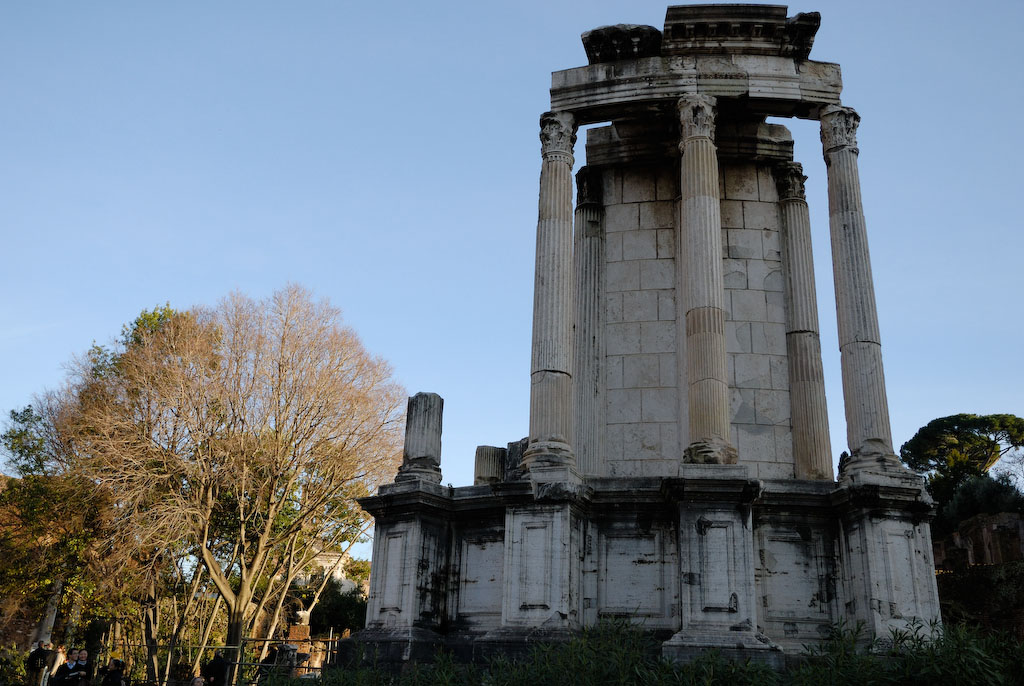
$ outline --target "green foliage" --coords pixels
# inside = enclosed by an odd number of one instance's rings
[[[8,462],[21,477],[7,480],[0,492],[0,548],[4,553],[0,558],[0,597],[8,601],[0,612],[0,624],[13,621],[16,615],[31,621],[37,620],[57,581],[63,581],[65,590],[92,599],[97,586],[88,569],[92,548],[103,526],[105,502],[89,485],[61,472],[46,418],[29,406],[19,411],[12,411],[7,428],[0,437],[0,448],[8,456]]]
[[[371,569],[371,564],[369,560],[357,559],[349,559],[345,565],[345,576],[359,586],[363,586],[366,583],[368,583]]]
[[[20,651],[17,647],[13,646],[0,646],[0,686],[11,686],[15,684],[23,684],[25,679],[25,673],[24,664],[27,656],[27,652]]]
[[[941,505],[949,501],[957,487],[971,477],[984,475],[1001,457],[1012,451],[1017,451],[1024,447],[1024,419],[1010,414],[977,415],[969,414],[958,414],[933,420],[919,430],[900,450],[901,460],[915,471],[929,474],[928,490],[937,503]]]
[[[0,437],[0,445],[8,457],[7,463],[20,476],[43,473],[46,462],[46,442],[44,434],[43,418],[29,405],[21,410],[11,410],[7,429]]]
[[[659,643],[637,628],[621,623],[600,624],[563,643],[538,643],[526,659],[517,661],[501,656],[484,665],[459,664],[449,654],[441,653],[432,664],[412,665],[399,676],[373,667],[329,670],[323,678],[323,686],[539,686],[543,685],[698,686],[930,686],[941,683],[969,685],[1006,686],[1024,683],[1021,643],[1004,635],[983,635],[969,628],[914,625],[905,631],[895,631],[884,641],[868,641],[861,628],[835,627],[826,643],[809,649],[800,664],[780,673],[758,664],[728,661],[712,650],[687,663],[674,664],[660,658]]]
[[[324,680],[325,686],[447,686],[467,684],[493,686],[539,686],[543,684],[556,684],[570,686],[608,685],[753,686],[775,686],[782,683],[778,674],[765,666],[747,663],[729,662],[714,651],[708,651],[690,663],[674,664],[660,658],[660,643],[641,630],[625,623],[601,623],[564,642],[538,642],[525,660],[514,660],[500,655],[485,665],[459,664],[447,653],[440,654],[432,665],[414,665],[397,677],[373,668],[329,671]]]
[[[1017,617],[1024,607],[1024,562],[1018,561],[997,565],[973,565],[961,571],[939,573],[936,578],[944,620],[949,624],[967,624],[991,631],[1012,629],[1018,621]]]
[[[1013,668],[1012,654],[1014,650],[1013,642],[1001,636],[983,634],[964,625],[948,626],[941,629],[916,625],[905,631],[893,633],[891,654],[895,657],[887,663],[885,683],[927,686],[942,682],[958,684],[986,684],[991,686],[1018,683]]]
[[[934,538],[942,538],[955,530],[960,523],[978,514],[994,514],[1002,512],[1017,512],[1024,513],[1024,495],[1017,489],[1008,475],[1000,474],[994,477],[986,475],[974,476],[968,478],[954,490],[948,501],[940,505],[935,519],[931,525]]]
[[[342,633],[346,628],[354,632],[363,628],[365,623],[367,600],[358,587],[347,592],[342,591],[342,584],[335,579],[329,580],[321,597],[310,616],[310,629],[312,634],[318,636],[326,635],[332,627],[337,635]]]
[[[121,341],[123,346],[128,347],[142,344],[146,336],[155,334],[177,314],[167,301],[163,306],[158,306],[151,310],[143,310],[131,324],[123,325]]]

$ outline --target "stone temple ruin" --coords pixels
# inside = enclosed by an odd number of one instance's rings
[[[367,627],[358,638],[382,660],[415,660],[443,647],[466,659],[564,634],[607,618],[628,618],[659,637],[667,657],[684,659],[707,647],[773,663],[819,639],[840,619],[884,638],[890,628],[939,618],[929,525],[931,505],[920,479],[901,466],[892,445],[876,310],[858,173],[857,112],[841,103],[840,66],[807,59],[820,18],[774,5],[669,6],[663,28],[617,24],[582,34],[589,65],[553,73],[550,110],[539,119],[542,157],[535,279],[529,438],[500,447],[477,448],[475,486],[453,488],[440,486],[441,397],[427,393],[410,398],[403,465],[395,481],[360,502],[377,519]],[[790,132],[768,116],[819,120],[825,161],[849,457],[833,479],[820,350],[808,207]],[[601,123],[587,131],[574,211],[572,173],[577,126]]]

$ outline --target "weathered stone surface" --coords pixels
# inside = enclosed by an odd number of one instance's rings
[[[573,233],[572,184],[573,148],[576,138],[576,124],[572,115],[564,112],[549,112],[541,116],[542,164],[537,238],[531,378],[530,444],[524,456],[525,466],[562,464],[575,465],[575,457],[569,441],[573,438],[572,415],[573,279],[572,237]]]
[[[881,353],[877,314],[857,162],[856,131],[861,117],[851,108],[835,106],[824,109],[821,120],[821,137],[828,174],[830,224],[834,259],[833,263],[848,439],[852,459],[851,468],[879,464],[894,471],[903,471],[893,449]]]
[[[434,428],[412,409],[402,477],[360,502],[377,520],[366,646],[387,661],[419,659],[442,645],[461,659],[480,659],[496,652],[521,655],[531,640],[559,641],[605,617],[625,618],[665,637],[663,655],[686,660],[711,647],[730,657],[780,664],[782,657],[818,640],[834,622],[863,623],[870,637],[938,616],[928,523],[932,506],[920,479],[894,465],[856,160],[856,114],[839,105],[839,66],[807,61],[816,16],[787,17],[780,6],[715,5],[669,8],[662,53],[653,54],[647,27],[610,27],[589,35],[592,65],[553,75],[552,111],[543,118],[529,439],[477,450],[476,486],[440,487],[440,414]],[[823,387],[808,211],[789,131],[764,119],[779,115],[820,119],[828,179],[847,420],[853,454],[833,482]],[[573,213],[570,174],[576,125],[600,121],[587,132],[587,164],[577,177],[578,199]]]
[[[477,446],[474,463],[474,485],[486,485],[499,482],[503,479],[507,454],[507,449],[491,446]]]
[[[409,398],[407,408],[405,441],[403,451],[403,461],[395,481],[421,480],[433,483],[441,483],[441,446],[443,399],[438,394],[421,392]]]
[[[601,27],[583,33],[581,37],[590,63],[613,62],[625,59],[656,56],[661,53],[662,33],[653,26],[617,24],[619,25]]]
[[[681,181],[680,253],[675,261],[681,271],[676,278],[687,285],[678,299],[683,305],[679,319],[685,321],[688,388],[688,422],[690,445],[683,456],[686,461],[723,464],[736,462],[736,450],[729,442],[729,423],[724,300],[718,163],[714,144],[716,100],[711,97],[698,95],[680,98],[677,105],[680,117],[682,166],[680,175]]]
[[[820,25],[820,16],[817,12],[803,13],[787,18],[785,6],[773,5],[682,5],[669,7],[665,21],[663,47],[663,54],[785,55],[797,60],[804,60],[808,57],[816,33]]]
[[[574,437],[572,443],[575,448],[578,470],[584,474],[598,473],[600,469],[605,396],[603,380],[604,350],[602,333],[604,306],[601,285],[604,279],[604,254],[605,242],[603,192],[606,184],[602,172],[585,166],[577,174],[577,202],[574,231],[574,286],[576,295],[573,418]]]

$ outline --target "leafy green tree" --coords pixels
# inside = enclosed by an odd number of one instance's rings
[[[346,578],[354,582],[359,588],[368,585],[371,568],[371,564],[369,560],[361,559],[349,559],[345,566],[345,574]]]
[[[901,459],[909,468],[928,475],[928,490],[938,505],[949,502],[957,488],[969,478],[985,474],[1000,458],[1024,449],[1024,419],[1011,414],[976,415],[972,414],[958,414],[933,420],[919,430],[900,450]]]
[[[995,514],[1003,512],[1015,512],[1024,513],[1024,494],[1017,489],[1007,474],[999,474],[994,477],[987,475],[971,476],[957,487],[949,501],[941,506],[932,525],[933,533],[936,537],[942,537],[953,531],[962,522],[978,514]]]
[[[367,599],[358,587],[345,591],[340,580],[330,579],[320,600],[311,613],[310,618],[310,630],[313,635],[324,636],[332,627],[339,636],[345,629],[356,631],[365,627]]]
[[[97,542],[106,529],[108,501],[89,483],[66,471],[62,444],[55,439],[50,414],[57,405],[52,394],[40,399],[42,404],[39,410],[30,405],[20,410],[11,411],[6,430],[0,435],[0,447],[7,457],[7,466],[20,477],[7,480],[0,492],[0,548],[5,552],[0,558],[0,597],[8,601],[0,614],[9,623],[15,613],[40,618],[32,640],[50,638],[58,608],[65,602],[80,606],[87,597],[94,607],[103,603],[107,595],[119,595],[115,585],[107,583],[96,555]]]

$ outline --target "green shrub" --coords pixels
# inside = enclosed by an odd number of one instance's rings
[[[25,661],[27,657],[27,653],[19,650],[15,645],[4,647],[0,647],[0,686],[12,686],[16,684],[23,684],[26,676],[25,671]]]
[[[675,664],[660,658],[660,643],[638,628],[622,623],[605,623],[585,630],[568,641],[538,644],[523,661],[499,655],[484,665],[459,664],[447,653],[440,653],[432,664],[414,665],[398,676],[373,668],[328,671],[322,686],[542,686],[746,686],[931,686],[935,684],[1005,686],[1024,683],[1024,649],[1019,641],[1005,635],[986,635],[964,626],[913,625],[882,640],[868,641],[861,627],[836,626],[823,644],[807,648],[805,659],[789,671],[777,672],[761,664],[728,661],[715,651],[708,651],[689,663]]]

